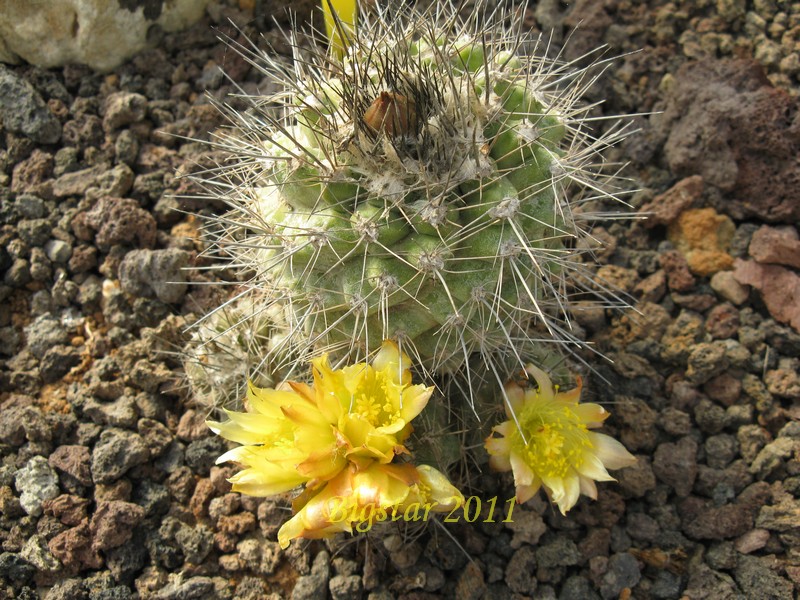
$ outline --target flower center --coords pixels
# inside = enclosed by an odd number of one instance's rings
[[[568,475],[571,470],[582,465],[586,451],[593,448],[586,425],[569,407],[558,402],[546,402],[539,399],[527,404],[519,416],[520,427],[524,433],[524,440],[518,429],[514,431],[511,441],[514,451],[521,455],[528,466],[541,478],[562,478]]]
[[[390,400],[388,387],[390,383],[383,374],[372,372],[366,376],[354,395],[352,412],[358,415],[374,427],[379,427],[395,421],[400,417],[399,411]]]

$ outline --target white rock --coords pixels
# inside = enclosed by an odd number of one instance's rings
[[[49,464],[47,459],[41,456],[33,456],[22,469],[18,470],[15,476],[15,486],[20,495],[20,505],[27,514],[34,516],[42,515],[42,504],[46,501],[54,498],[59,495],[58,476]]]
[[[157,26],[166,31],[176,31],[189,26],[200,18],[210,0],[151,0],[147,2],[140,0],[49,0],[45,2],[33,2],[29,0],[6,0],[0,3],[0,62],[18,63],[21,59],[33,64],[49,68],[70,63],[84,63],[99,71],[111,70],[128,58],[146,47],[148,34],[151,27]]]

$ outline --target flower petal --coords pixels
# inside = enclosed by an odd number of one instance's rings
[[[532,470],[520,455],[515,452],[511,451],[509,457],[514,477],[515,486],[527,486],[532,485],[536,476]]]
[[[590,428],[599,427],[601,423],[609,417],[610,413],[597,403],[581,403],[571,409],[579,418],[583,422]]]
[[[534,378],[537,383],[539,388],[538,395],[544,400],[550,401],[554,399],[554,390],[552,382],[548,375],[542,370],[532,364],[528,364],[525,368],[525,371]],[[536,392],[529,391],[526,395],[531,394]]]
[[[594,453],[602,462],[607,469],[618,469],[630,466],[636,463],[636,457],[629,453],[621,443],[607,435],[589,431],[588,435],[594,447]]]

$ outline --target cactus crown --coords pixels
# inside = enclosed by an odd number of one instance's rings
[[[230,206],[214,248],[250,276],[246,284],[268,297],[285,312],[290,332],[273,351],[284,356],[330,352],[332,357],[358,359],[379,349],[382,339],[394,339],[429,373],[469,372],[469,357],[479,352],[498,381],[530,358],[533,327],[540,327],[552,341],[572,342],[566,307],[568,294],[589,289],[591,281],[576,258],[586,216],[572,213],[578,202],[566,193],[574,182],[591,192],[583,198],[611,197],[599,151],[622,138],[625,127],[613,127],[600,138],[592,138],[585,128],[587,108],[579,103],[602,60],[584,69],[529,52],[520,27],[499,11],[489,15],[482,2],[464,19],[445,5],[424,14],[379,8],[364,14],[342,60],[334,59],[317,43],[309,48],[293,37],[294,58],[289,65],[266,53],[252,59],[283,88],[271,97],[252,97],[252,108],[242,114],[227,108],[233,127],[216,138],[234,159],[211,184]]]

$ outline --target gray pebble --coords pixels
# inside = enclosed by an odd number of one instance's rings
[[[155,600],[207,600],[214,597],[214,581],[208,577],[193,577],[186,579],[179,577],[164,587],[154,596]]]
[[[734,571],[734,577],[748,600],[793,600],[794,596],[794,587],[791,582],[779,576],[769,567],[768,558],[743,555],[739,559],[737,567]]]
[[[44,282],[50,280],[52,277],[52,267],[50,262],[47,258],[42,248],[38,247],[34,247],[31,251],[30,270],[31,278],[35,281]]]
[[[49,549],[47,541],[43,535],[39,534],[35,534],[26,541],[19,555],[33,565],[42,573],[53,572],[58,572],[61,568],[61,564],[53,555]]]
[[[41,359],[49,348],[59,344],[66,344],[69,340],[69,336],[66,330],[58,319],[48,314],[39,317],[25,329],[28,350],[36,357]]]
[[[719,433],[726,426],[726,416],[725,409],[705,398],[703,398],[697,405],[694,410],[694,414],[695,420],[702,431],[706,433],[713,434]]]
[[[362,593],[362,584],[360,575],[336,575],[329,580],[329,587],[333,600],[348,600],[352,599],[356,600],[360,598]]]
[[[514,554],[508,562],[505,573],[505,579],[506,583],[512,591],[529,594],[535,591],[537,586],[536,573],[537,560],[534,549],[527,545],[523,545]]]
[[[757,455],[750,466],[748,470],[760,480],[768,479],[771,475],[778,473],[785,462],[793,456],[800,450],[800,441],[787,437],[780,437],[775,440],[767,444]]]
[[[81,579],[74,578],[58,581],[48,592],[46,596],[44,596],[44,600],[86,600],[88,596]]]
[[[186,561],[192,564],[200,565],[210,552],[213,546],[214,538],[214,532],[203,525],[191,526],[181,523],[180,527],[175,534],[175,539],[184,554]]]
[[[22,134],[38,144],[54,144],[61,138],[62,127],[59,121],[50,111],[41,96],[30,83],[5,66],[0,65],[0,119],[7,130],[16,133]]]
[[[139,150],[139,143],[134,134],[130,130],[126,129],[121,131],[115,143],[115,154],[118,163],[123,163],[129,165],[133,165],[136,161]]]
[[[601,585],[601,594],[604,599],[618,598],[621,591],[625,588],[632,588],[638,583],[641,578],[638,563],[635,557],[626,552],[612,555],[608,562],[608,569],[603,577]]]
[[[15,258],[11,265],[6,271],[3,279],[4,283],[13,288],[19,288],[31,281],[30,265],[28,261],[22,258]]]
[[[9,552],[3,552],[0,556],[0,579],[9,582],[15,582],[17,585],[27,583],[36,574],[36,568],[23,558],[17,554]]]
[[[299,577],[292,592],[291,600],[326,600],[330,575],[329,555],[326,551],[322,551],[315,557],[310,574]]]
[[[706,464],[712,468],[721,469],[726,467],[736,456],[738,452],[738,443],[733,436],[725,434],[711,436],[705,440],[704,447],[706,454]]]
[[[98,402],[92,399],[87,400],[83,409],[84,415],[96,423],[109,425],[114,427],[127,428],[133,428],[136,424],[139,418],[137,407],[134,398],[128,395],[124,395],[109,403],[104,403]]]
[[[32,247],[39,247],[44,245],[50,237],[52,229],[49,219],[38,218],[36,219],[28,219],[20,221],[17,225],[17,230],[21,239],[27,244]]]
[[[683,497],[688,496],[694,484],[697,474],[697,465],[696,458],[698,446],[695,440],[687,436],[675,443],[661,443],[656,450],[653,462],[653,470],[657,478],[674,488],[677,495]]]
[[[25,466],[17,471],[15,478],[15,485],[20,494],[20,505],[27,514],[34,516],[42,515],[42,505],[44,501],[52,499],[59,495],[58,476],[44,456],[33,456]]]
[[[56,178],[64,174],[76,171],[79,167],[79,153],[78,149],[72,146],[66,146],[59,149],[54,156],[54,168],[53,172]]]
[[[135,530],[133,538],[119,546],[104,551],[106,563],[115,580],[119,582],[128,584],[132,582],[134,577],[144,566],[147,559],[147,551],[146,547],[142,542],[140,532]]]
[[[50,348],[43,356],[40,363],[40,373],[44,383],[52,383],[59,380],[65,375],[74,367],[81,363],[82,357],[81,349],[75,347],[64,345],[57,345]]]
[[[146,462],[151,456],[142,438],[138,434],[125,430],[112,428],[102,432],[93,450],[91,467],[92,477],[95,483],[111,483],[117,480],[130,469]]]
[[[189,256],[187,252],[175,249],[153,250],[142,249],[129,252],[125,257],[119,267],[119,276],[122,289],[129,294],[142,297],[156,297],[164,303],[177,303],[181,301],[187,290],[186,275],[182,268],[187,267]]]
[[[573,575],[567,579],[563,586],[557,600],[600,600],[600,596],[597,594],[589,580],[579,575]]]
[[[713,377],[723,372],[729,367],[730,363],[726,351],[726,345],[724,341],[716,341],[714,342],[697,344],[691,351],[688,358],[688,368],[686,372],[687,380],[691,383],[698,385],[703,384]]]
[[[46,215],[47,211],[44,200],[32,194],[20,194],[15,200],[14,207],[23,219],[38,219],[43,217]]]
[[[187,465],[198,475],[205,476],[209,474],[211,467],[215,464],[216,460],[224,451],[224,446],[221,439],[215,436],[212,436],[191,442],[187,447],[185,453],[185,460]]]
[[[72,256],[72,248],[68,243],[58,239],[51,239],[44,244],[44,250],[46,255],[51,262],[58,264],[66,264]]]
[[[573,541],[565,537],[560,536],[553,541],[539,546],[535,553],[537,564],[540,568],[547,568],[559,566],[573,566],[579,563],[581,559],[581,555],[577,547]]]
[[[659,570],[655,577],[655,580],[651,589],[651,595],[656,600],[670,600],[674,598],[679,598],[683,586],[681,577],[667,570]]]

